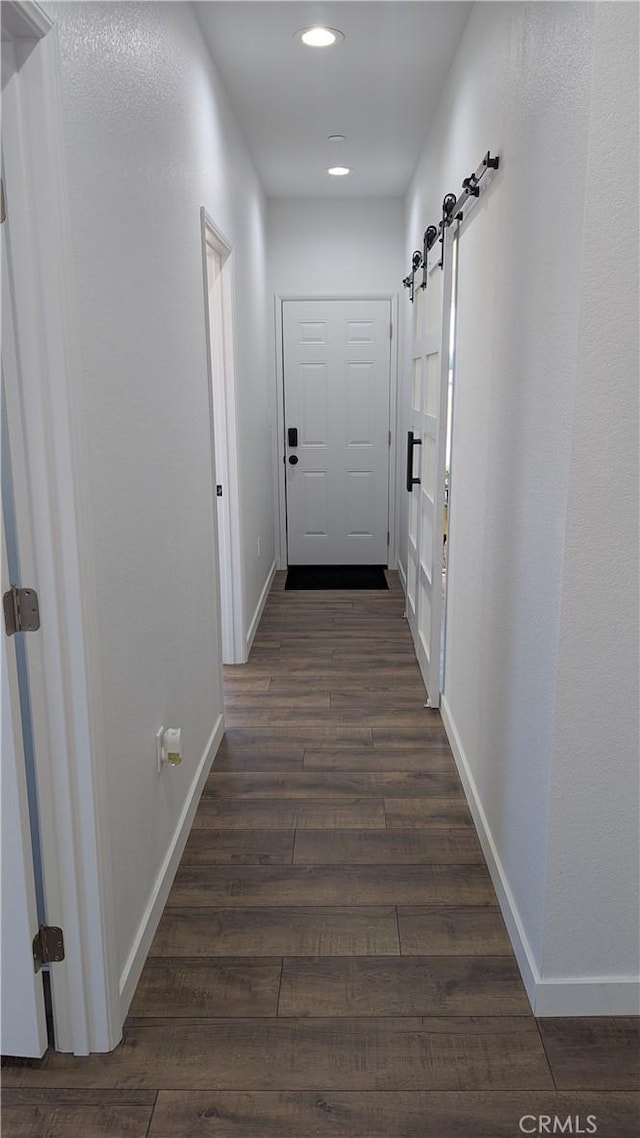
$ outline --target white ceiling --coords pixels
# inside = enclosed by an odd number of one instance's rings
[[[357,0],[353,2],[272,2],[268,0],[202,0],[194,5],[213,58],[221,74],[268,197],[400,196],[405,193],[430,125],[455,50],[472,4],[431,0]],[[310,49],[293,40],[296,30],[320,23],[342,30],[345,40],[327,49]],[[352,165],[354,172],[347,178],[330,178],[325,171],[329,165]],[[346,143],[328,143],[328,134],[345,134]]]

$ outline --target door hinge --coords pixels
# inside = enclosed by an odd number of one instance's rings
[[[388,446],[391,447],[392,439],[392,433],[390,429],[388,432]]]
[[[387,534],[387,547],[389,546],[390,542],[390,532],[388,529]]]
[[[6,208],[4,190],[4,186],[3,179],[0,179],[0,224],[6,220]]]
[[[9,637],[18,632],[37,631],[40,627],[40,620],[38,596],[34,589],[13,586],[3,595],[3,602],[6,632]]]
[[[37,973],[44,964],[60,962],[65,959],[65,951],[63,931],[58,927],[41,925],[33,941],[33,951],[34,969]]]
[[[223,496],[223,489],[221,484],[216,484],[216,496],[220,498],[221,497]]]

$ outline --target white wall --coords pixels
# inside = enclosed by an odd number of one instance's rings
[[[85,489],[93,524],[92,559],[96,582],[101,683],[108,780],[107,823],[110,835],[118,965],[124,1005],[130,996],[158,900],[167,884],[171,851],[179,852],[182,820],[206,768],[207,750],[222,713],[220,636],[199,210],[202,204],[233,243],[238,304],[236,349],[245,615],[248,626],[274,558],[264,276],[264,201],[232,112],[204,44],[192,6],[169,3],[72,3],[48,6],[58,24],[66,169],[78,306],[78,335],[82,366],[79,400],[89,462]],[[183,766],[155,772],[155,733],[160,725],[184,728]],[[262,559],[256,555],[257,537],[262,537]]]
[[[601,996],[611,1012],[628,1010],[625,982],[639,972],[640,925],[638,867],[640,839],[638,733],[639,692],[638,657],[638,350],[638,9],[635,4],[597,4],[583,251],[580,279],[580,311],[574,412],[571,437],[567,525],[563,573],[548,864],[562,868],[547,881],[543,974],[559,983],[572,976],[618,978],[619,985],[609,983]],[[602,225],[605,216],[618,218],[620,224]]]
[[[308,294],[396,293],[401,287],[404,202],[399,198],[340,199],[271,199],[268,203],[268,286],[271,294]]]
[[[394,296],[402,290],[404,201],[398,198],[338,199],[270,199],[267,208],[268,257],[267,284],[271,312],[275,313],[274,300],[279,296],[383,295]],[[275,405],[276,383],[282,383],[281,373],[276,374],[276,315],[271,319],[270,336],[271,382]],[[278,470],[282,452],[282,443],[274,435],[274,464]],[[401,328],[396,328],[395,352],[401,343]]]
[[[477,4],[463,35],[438,112],[407,199],[406,269],[426,225],[439,219],[443,194],[457,190],[488,148],[501,156],[501,169],[462,232],[459,257],[458,334],[453,440],[446,673],[443,711],[486,846],[531,996],[541,1004],[545,978],[631,974],[633,910],[622,918],[622,899],[637,890],[636,858],[621,869],[610,841],[602,841],[598,876],[580,872],[580,850],[596,814],[604,827],[625,824],[624,853],[636,839],[626,802],[638,788],[627,764],[638,751],[629,709],[620,717],[597,700],[598,676],[589,677],[601,720],[598,736],[593,736],[588,716],[575,714],[590,683],[576,671],[599,600],[583,544],[571,567],[572,528],[589,537],[584,521],[594,488],[609,481],[607,465],[583,469],[601,449],[595,413],[608,388],[617,387],[618,328],[597,318],[584,299],[597,263],[590,253],[587,277],[582,262],[604,220],[602,205],[585,213],[585,199],[596,185],[604,201],[619,178],[616,153],[606,165],[598,149],[606,121],[619,115],[613,150],[636,133],[631,108],[603,83],[593,85],[594,20],[599,4]],[[607,683],[626,707],[634,675],[629,659],[611,656],[611,627],[629,613],[626,560],[621,587],[611,588],[600,618],[598,665],[607,659]],[[609,83],[617,71],[616,51],[633,55],[632,5],[604,5],[623,13],[599,64]],[[613,733],[621,782],[608,790],[602,815],[591,772],[606,760],[599,743]],[[607,288],[624,296],[638,243],[620,241]],[[580,343],[588,325],[600,338],[600,367],[587,396]],[[559,924],[568,888],[573,890],[572,914],[582,914],[575,929],[565,926],[556,949],[552,947],[551,907]],[[567,1014],[598,1010],[595,988],[579,997],[571,983],[565,991]],[[614,511],[625,546],[634,531],[633,503],[626,492]],[[618,431],[610,435],[615,467],[632,461],[631,439]],[[603,569],[611,565],[603,517],[593,556]],[[566,801],[577,778],[583,790],[569,829]],[[620,914],[623,929],[612,946],[612,909]],[[402,498],[402,552],[406,546],[406,504]],[[598,913],[600,896],[611,888],[611,904]],[[586,581],[591,581],[592,612],[585,606]],[[625,68],[619,80],[633,90],[633,77]],[[608,409],[617,423],[621,410],[615,398]],[[629,369],[633,345],[619,351]],[[575,431],[585,451],[577,461]],[[625,298],[624,320],[633,305]]]

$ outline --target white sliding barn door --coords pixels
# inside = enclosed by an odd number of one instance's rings
[[[410,427],[415,440],[411,470],[414,481],[409,509],[407,566],[407,613],[419,664],[428,694],[428,705],[437,709],[440,699],[440,661],[442,602],[442,571],[447,401],[449,362],[449,337],[451,313],[452,250],[454,235],[450,227],[445,229],[444,246],[437,242],[428,255],[426,291],[416,285],[413,309],[413,334]]]
[[[293,564],[388,564],[390,377],[391,317],[389,300],[329,300],[287,300],[283,302],[283,353],[288,563]]]

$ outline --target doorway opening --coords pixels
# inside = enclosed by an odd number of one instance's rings
[[[232,247],[202,207],[201,212],[205,293],[205,313],[212,441],[214,458],[214,475],[219,566],[222,657],[224,664],[243,664],[247,658],[247,648],[244,633],[239,504],[233,320],[233,260]]]

